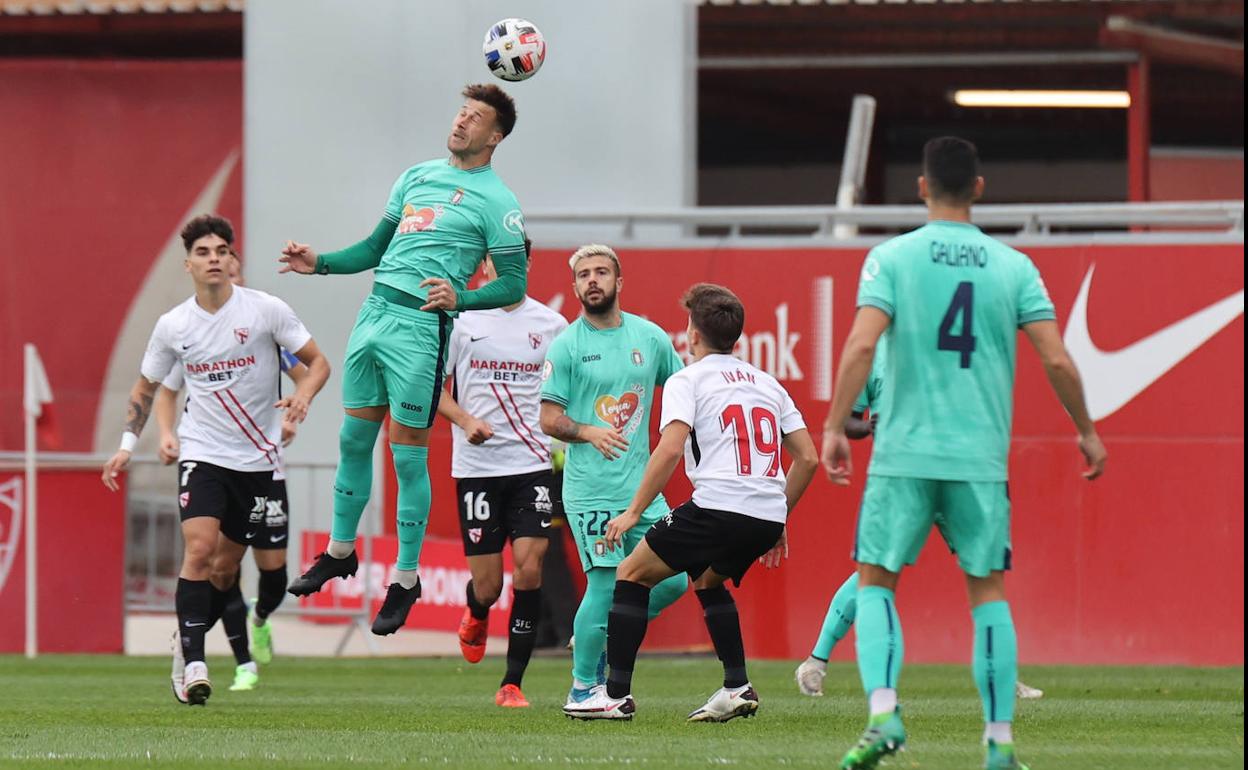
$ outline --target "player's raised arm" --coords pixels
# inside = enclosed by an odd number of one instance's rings
[[[152,411],[154,398],[159,383],[148,379],[141,375],[136,381],[129,395],[125,428],[119,449],[104,465],[101,479],[104,485],[112,491],[120,490],[115,478],[125,469],[132,455],[134,447]]]
[[[281,252],[279,273],[295,272],[301,274],[354,274],[377,267],[396,230],[398,221],[384,215],[371,234],[359,242],[340,250],[319,255],[307,244],[287,241]]]
[[[1023,324],[1023,329],[1040,358],[1052,387],[1076,427],[1079,437],[1079,447],[1088,465],[1082,476],[1089,480],[1094,480],[1104,473],[1107,456],[1107,452],[1088,413],[1080,374],[1076,365],[1066,349],[1056,322],[1050,319]]]
[[[608,548],[612,550],[621,543],[624,533],[637,524],[643,511],[647,509],[667,484],[683,454],[685,444],[690,434],[690,425],[680,421],[672,421],[664,427],[658,444],[653,450],[645,468],[642,479],[627,509],[608,522],[604,538]]]

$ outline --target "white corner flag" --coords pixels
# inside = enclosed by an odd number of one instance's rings
[[[35,345],[28,343],[24,345],[24,377],[23,400],[25,416],[25,437],[26,533],[24,546],[26,573],[25,628],[25,656],[33,659],[37,654],[37,555],[36,524],[37,497],[36,490],[36,460],[38,429],[50,429],[52,424],[50,406],[53,400],[53,394],[44,368]]]

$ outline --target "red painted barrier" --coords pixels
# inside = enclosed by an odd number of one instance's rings
[[[38,471],[38,646],[41,653],[120,653],[123,649],[123,598],[125,555],[125,490],[112,494],[100,484],[98,467],[67,469],[45,469]],[[23,508],[24,480],[22,472],[7,466],[0,470],[0,619],[0,653],[21,653],[25,648],[25,561]]]
[[[1020,344],[1011,481],[1014,504],[1015,568],[1008,581],[1024,660],[1030,662],[1243,664],[1243,319],[1238,317],[1099,425],[1111,454],[1108,474],[1095,484],[1082,481],[1071,428],[1026,341]],[[862,250],[802,249],[633,250],[623,250],[623,308],[649,317],[668,329],[681,352],[686,319],[677,301],[684,288],[697,281],[721,282],[740,294],[748,310],[741,354],[780,377],[812,426],[822,424],[836,354],[852,321]],[[1087,306],[1089,335],[1100,350],[1119,350],[1243,288],[1243,245],[1085,245],[1028,249],[1046,278],[1063,326],[1089,268],[1097,267]],[[864,478],[861,469],[851,488],[842,491],[817,478],[793,518],[791,559],[778,571],[753,570],[738,595],[749,652],[761,657],[798,657],[808,652],[834,588],[854,569],[848,554]],[[907,633],[908,658],[915,661],[963,661],[970,656],[971,628],[962,579],[938,538],[933,538],[917,566],[904,575],[898,599]],[[457,532],[446,425],[438,423],[431,455],[435,510],[430,529],[445,536]],[[685,599],[655,622],[647,644],[668,648],[705,647],[706,637],[695,602]],[[529,293],[545,302],[561,295],[567,317],[579,311],[560,252],[538,251]],[[674,505],[689,493],[681,477],[668,490]],[[871,445],[857,447],[856,466],[865,470]],[[845,643],[835,654],[848,658],[853,647]]]

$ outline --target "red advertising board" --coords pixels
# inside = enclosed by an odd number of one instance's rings
[[[452,631],[457,629],[466,605],[466,586],[470,576],[461,541],[430,537],[423,542],[420,563],[422,595],[410,615],[404,629]],[[356,576],[341,580],[331,580],[318,593],[300,598],[300,606],[358,611],[363,606],[366,581],[370,602],[367,615],[374,617],[380,608],[393,575],[398,545],[397,538],[383,535],[357,541],[357,552],[361,560]],[[491,635],[506,636],[512,599],[511,586],[511,556],[509,548],[504,554],[504,582],[502,594],[490,611]],[[303,533],[301,553],[305,554],[300,573],[310,567],[315,555],[323,552],[328,545],[329,533],[308,531]],[[349,620],[346,616],[311,615],[306,618],[320,622],[339,623]]]

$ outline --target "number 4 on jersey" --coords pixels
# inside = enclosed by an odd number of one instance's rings
[[[945,314],[938,331],[938,350],[960,352],[960,367],[965,369],[971,367],[971,354],[976,350],[976,339],[973,333],[973,315],[974,283],[965,281],[958,284],[950,304]],[[961,314],[960,333],[956,336],[951,333],[953,326]]]

